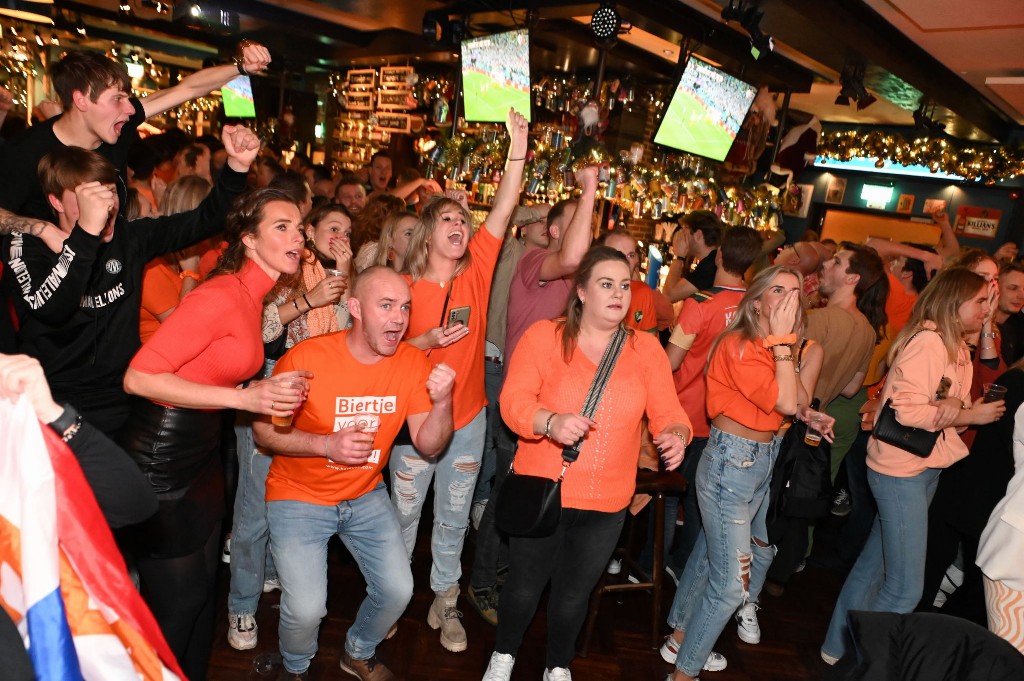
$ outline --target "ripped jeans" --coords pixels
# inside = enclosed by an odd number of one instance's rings
[[[461,576],[461,556],[469,520],[475,486],[480,469],[486,430],[486,410],[482,409],[469,423],[455,431],[447,448],[436,457],[423,457],[410,445],[394,446],[390,459],[392,501],[396,509],[404,541],[410,559],[415,545],[421,512],[431,481],[436,478],[433,526],[431,539],[432,565],[430,579],[432,591],[439,594],[458,584]]]
[[[765,444],[730,435],[713,427],[695,476],[703,527],[687,563],[674,599],[668,622],[672,628],[686,632],[676,660],[676,668],[695,678],[701,670],[716,641],[735,611],[746,602],[756,602],[758,594],[749,592],[750,584],[761,584],[773,557],[773,549],[767,543],[766,519],[770,478],[781,442],[780,436]]]

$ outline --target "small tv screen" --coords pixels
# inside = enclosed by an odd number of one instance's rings
[[[238,76],[223,86],[221,90],[225,116],[235,118],[255,118],[256,114],[253,93],[250,78],[246,76]]]
[[[523,29],[477,38],[463,40],[461,58],[465,120],[479,122],[505,122],[509,108],[513,108],[529,120],[531,119],[531,103],[529,57],[529,32]]]
[[[705,62],[691,57],[667,107],[662,121],[654,138],[654,143],[720,161],[725,159],[756,95],[755,87]]]

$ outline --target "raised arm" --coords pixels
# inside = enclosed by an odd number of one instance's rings
[[[513,211],[518,203],[525,164],[528,144],[528,123],[522,115],[510,108],[506,123],[510,138],[505,172],[496,191],[493,205],[485,224],[489,232],[499,240],[503,238]]]
[[[951,225],[947,214],[945,210],[933,212],[931,218],[940,227],[940,242],[938,250],[938,255],[944,259],[955,257],[959,253],[960,245]]]
[[[867,246],[874,248],[879,255],[884,258],[901,256],[922,261],[929,275],[943,266],[943,256],[898,242],[894,242],[880,237],[869,237],[865,242]]]
[[[239,75],[239,66],[249,75],[255,75],[265,70],[271,61],[270,52],[260,44],[244,40],[240,44],[242,51],[242,61],[238,66],[234,64],[210,67],[191,74],[172,87],[160,90],[141,100],[146,118],[156,116],[195,98],[203,96],[220,87]]]
[[[577,172],[576,176],[581,188],[581,194],[577,202],[575,213],[565,231],[558,251],[547,255],[541,266],[539,277],[541,281],[553,281],[567,276],[576,271],[583,256],[590,247],[593,235],[593,217],[596,191],[598,186],[598,166],[589,166]]]
[[[445,364],[441,363],[432,369],[426,384],[427,390],[431,400],[431,410],[425,413],[409,415],[407,419],[412,441],[418,451],[427,456],[435,456],[441,453],[447,445],[453,433],[452,394],[455,378],[455,371]]]

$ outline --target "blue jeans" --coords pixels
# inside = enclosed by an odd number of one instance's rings
[[[846,616],[853,610],[880,612],[911,613],[919,601],[923,590],[929,504],[936,489],[941,469],[929,469],[913,477],[892,477],[868,468],[868,480],[878,511],[869,538],[842,588],[821,651],[839,659],[851,648]]]
[[[235,428],[239,469],[239,479],[235,497],[231,543],[230,584],[228,599],[228,613],[255,615],[264,581],[278,577],[271,553],[268,549],[270,534],[267,518],[266,491],[266,481],[272,457],[257,450],[253,438],[251,414],[239,412]]]
[[[687,563],[674,598],[668,622],[673,628],[686,632],[676,660],[676,667],[694,678],[700,672],[718,637],[737,608],[748,602],[756,602],[758,594],[749,591],[750,585],[761,584],[774,555],[767,541],[766,519],[770,478],[781,442],[780,437],[761,443],[730,435],[712,427],[695,479],[703,527]]]
[[[455,432],[447,448],[436,457],[423,457],[410,445],[395,446],[390,459],[392,496],[407,551],[406,560],[410,559],[415,545],[421,511],[431,482],[436,476],[435,501],[431,547],[433,560],[430,578],[432,590],[437,594],[457,585],[461,576],[461,556],[467,529],[476,480],[480,467],[486,428],[486,411],[482,409],[470,422]]]
[[[495,477],[498,443],[501,432],[505,427],[501,417],[498,403],[503,381],[503,364],[485,360],[484,364],[485,374],[485,392],[488,402],[486,409],[486,432],[482,456],[480,473],[477,480],[473,502],[486,502],[490,497],[493,481]],[[488,352],[497,352],[496,347],[488,343]]]
[[[346,635],[345,650],[354,659],[368,659],[374,656],[376,648],[407,607],[413,593],[413,580],[397,521],[384,484],[380,482],[375,489],[355,499],[342,502],[335,506],[324,506],[292,500],[274,501],[267,504],[271,535],[271,546],[282,584],[279,632],[280,649],[286,669],[292,673],[301,673],[307,669],[316,651],[319,626],[327,611],[327,548],[330,537],[337,534],[356,562],[367,584],[367,593]]]

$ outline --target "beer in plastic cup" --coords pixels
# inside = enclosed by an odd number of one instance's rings
[[[292,425],[294,414],[290,414],[286,416],[272,416],[272,424],[276,427],[289,427]]]
[[[815,416],[807,425],[807,429],[805,433],[804,440],[805,445],[812,447],[816,447],[821,443],[822,435],[820,428],[821,419]]]
[[[983,383],[984,394],[983,402],[988,403],[1004,400],[1007,392],[1007,388],[998,384],[992,383]]]

